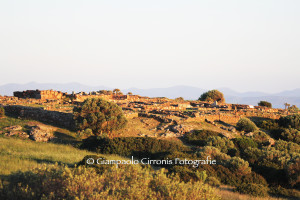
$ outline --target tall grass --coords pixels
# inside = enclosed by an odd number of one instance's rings
[[[0,139],[0,175],[7,175],[13,172],[18,171],[26,171],[32,168],[37,167],[44,163],[50,165],[56,163],[69,165],[73,165],[80,161],[87,155],[91,155],[96,154],[91,152],[75,148],[70,145],[66,145],[49,143],[39,143],[32,141],[28,140],[24,140],[16,138],[9,138],[1,136]],[[112,155],[111,156],[105,155],[105,157],[113,159],[114,158],[120,158],[120,157]]]

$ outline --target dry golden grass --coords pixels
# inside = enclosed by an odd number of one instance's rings
[[[284,200],[283,198],[269,197],[254,197],[249,195],[243,194],[241,194],[237,192],[233,192],[233,187],[223,185],[221,186],[215,190],[216,194],[221,197],[222,200]]]
[[[148,136],[153,136],[158,133],[160,133],[163,131],[157,131],[153,129],[159,125],[159,123],[157,120],[148,118],[139,117],[137,118],[130,119],[129,118],[127,126],[121,130],[120,130],[113,132],[114,137],[115,136],[122,137],[136,137],[140,135],[138,134],[150,135]]]

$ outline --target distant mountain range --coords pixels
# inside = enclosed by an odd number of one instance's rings
[[[265,93],[261,92],[248,92],[240,93],[235,91],[228,88],[216,88],[225,94],[224,95],[227,103],[234,103],[256,105],[259,101],[264,100],[271,102],[275,108],[283,108],[286,102],[292,105],[300,106],[300,89],[289,90],[274,94]],[[77,92],[84,91],[86,92],[104,90],[110,90],[114,89],[109,87],[103,86],[89,86],[74,82],[74,83],[59,84],[51,83],[41,83],[32,82],[25,84],[8,84],[0,86],[0,95],[12,96],[14,91],[33,90],[37,89],[42,90],[51,89],[71,93],[72,91]],[[188,100],[197,100],[202,93],[207,91],[207,89],[189,86],[173,86],[175,87],[161,88],[142,89],[136,88],[122,89],[123,93],[131,92],[142,96],[157,97],[164,97],[171,98],[182,97]]]

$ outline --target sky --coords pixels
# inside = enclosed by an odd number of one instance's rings
[[[233,0],[154,0],[148,1],[140,0],[28,0],[0,0],[0,85],[11,83],[27,83],[33,81],[43,83],[60,83],[77,82],[89,85],[104,85],[110,87],[123,89],[132,87],[143,88],[158,88],[185,85],[209,89],[227,87],[240,92],[249,91],[278,92],[283,90],[300,88],[300,0],[253,0],[249,1]]]

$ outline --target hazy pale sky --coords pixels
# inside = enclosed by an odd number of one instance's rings
[[[25,83],[33,81],[44,83],[57,83],[78,82],[90,85],[104,85],[112,87],[124,88],[135,87],[142,88],[165,87],[177,85],[187,85],[210,89],[222,87],[227,87],[239,91],[246,91],[253,90],[258,91],[273,92],[300,87],[300,0],[294,0],[191,0],[153,0],[149,1],[141,0],[38,0],[0,0],[0,66],[1,72],[0,85],[8,83]]]

